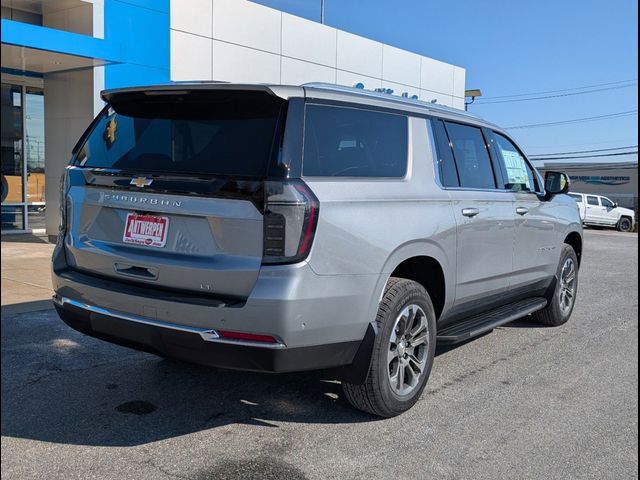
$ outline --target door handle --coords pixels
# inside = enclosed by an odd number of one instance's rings
[[[463,208],[462,211],[462,215],[468,217],[474,217],[480,213],[479,209],[475,208]]]
[[[525,207],[517,207],[516,209],[516,213],[523,216],[524,215],[526,215],[529,211],[529,209]]]

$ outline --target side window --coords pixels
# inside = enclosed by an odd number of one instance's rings
[[[582,203],[582,196],[577,194],[571,194],[570,192],[569,196],[574,199],[577,203]]]
[[[507,183],[504,188],[516,191],[525,191],[534,192],[539,191],[538,184],[535,173],[518,149],[510,140],[497,132],[493,132],[500,161],[502,161],[504,167],[507,175]]]
[[[610,208],[614,208],[614,204],[609,199],[602,197],[601,198],[601,205],[604,207]]]
[[[311,176],[358,177],[404,177],[407,169],[408,145],[408,121],[407,116],[373,111],[357,108],[317,105],[306,105],[303,159],[303,175]]]
[[[453,152],[461,187],[488,189],[495,189],[496,187],[493,169],[484,138],[481,129],[475,127],[449,122],[445,122],[448,135],[453,147]]]
[[[595,196],[587,196],[587,203],[590,205],[595,206],[599,206],[598,198]]]
[[[436,149],[438,169],[442,186],[447,187],[456,187],[460,186],[458,175],[447,133],[445,129],[444,124],[441,120],[432,120],[431,123]]]

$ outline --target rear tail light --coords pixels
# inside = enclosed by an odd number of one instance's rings
[[[70,167],[66,167],[63,173],[60,184],[59,211],[59,235],[63,237],[66,232],[68,219],[68,214],[67,195],[69,190],[70,184],[69,171]]]
[[[300,262],[307,257],[312,245],[318,221],[319,203],[316,197],[302,180],[292,180],[288,181],[265,181],[265,205],[263,251],[263,264],[283,264]]]

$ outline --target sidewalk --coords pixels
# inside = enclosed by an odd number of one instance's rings
[[[50,269],[50,260],[54,245],[47,242],[45,237],[26,235],[7,235],[2,237],[1,244],[1,303],[2,315],[8,315],[52,308],[51,297],[53,293],[51,286]]]

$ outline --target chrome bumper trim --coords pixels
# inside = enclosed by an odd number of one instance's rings
[[[286,345],[279,338],[274,336],[278,342],[272,344],[266,343],[226,339],[221,337],[216,330],[204,328],[182,325],[169,322],[161,321],[124,312],[116,311],[88,304],[65,297],[54,295],[52,299],[54,303],[63,306],[66,304],[94,313],[132,322],[199,335],[203,341],[245,346],[274,349],[286,348]]]

